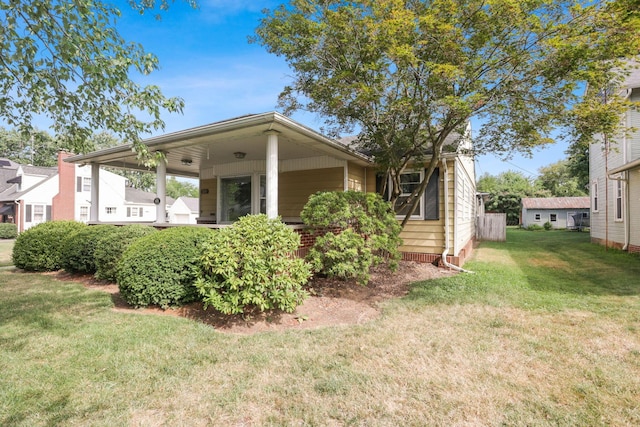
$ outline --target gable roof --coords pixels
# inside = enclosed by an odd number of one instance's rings
[[[195,198],[191,197],[182,196],[178,198],[178,200],[182,200],[189,210],[193,212],[198,212],[199,210],[199,198]]]
[[[590,208],[590,197],[550,197],[548,198],[522,198],[522,207],[525,209],[586,209]]]
[[[57,167],[42,167],[27,165],[22,165],[5,158],[0,158],[0,200],[5,201],[11,201],[19,199],[23,195],[47,181],[58,174]],[[30,187],[18,191],[18,184],[22,183],[24,175],[28,175],[44,177],[45,178]],[[17,175],[21,168],[23,175]]]
[[[146,204],[154,204],[154,200],[157,196],[155,193],[149,192],[131,187],[125,187],[125,201],[129,203]],[[169,205],[174,203],[174,199],[168,196],[166,198],[166,204]]]

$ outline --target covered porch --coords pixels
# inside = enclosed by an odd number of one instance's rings
[[[214,228],[229,225],[243,215],[264,213],[271,218],[281,217],[287,223],[295,224],[300,222],[300,213],[309,196],[318,191],[375,191],[375,171],[370,158],[337,141],[331,139],[276,112],[243,116],[144,140],[151,153],[161,152],[167,160],[156,165],[156,219],[154,226],[168,227],[166,215],[166,176],[170,175],[197,179],[199,184],[199,209],[198,224]],[[139,165],[130,144],[66,158],[67,162],[90,165],[92,174],[90,221],[97,224],[100,207],[98,201],[100,192],[98,174],[101,167],[148,171],[144,166]]]

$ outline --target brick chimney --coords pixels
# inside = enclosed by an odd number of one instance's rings
[[[52,220],[71,220],[75,219],[75,164],[64,162],[64,159],[71,156],[71,154],[63,151],[58,151],[58,158],[59,192],[53,197],[52,206]]]

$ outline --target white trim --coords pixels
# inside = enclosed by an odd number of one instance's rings
[[[100,208],[99,204],[100,184],[100,168],[99,164],[93,163],[91,165],[91,185],[90,198],[91,202],[89,218],[90,221],[95,222],[99,221],[99,216]]]
[[[343,170],[344,174],[343,179],[343,191],[345,192],[349,190],[349,174],[348,161],[345,160],[343,166]]]
[[[424,220],[424,213],[425,205],[424,194],[420,194],[422,195],[418,195],[420,205],[419,207],[410,218],[412,220]],[[419,169],[407,169],[403,171],[400,175],[416,173],[420,173],[420,183],[424,180],[425,173],[424,168]],[[396,215],[396,219],[404,219],[406,215]],[[391,177],[389,177],[389,187],[390,189],[392,184],[391,181]],[[403,192],[402,194],[398,197],[402,197]]]
[[[274,219],[278,217],[278,178],[279,172],[278,149],[278,131],[267,131],[266,164],[266,214],[269,219]]]

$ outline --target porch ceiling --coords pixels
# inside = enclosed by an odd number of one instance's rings
[[[266,160],[267,131],[278,131],[278,156],[280,160],[298,159],[326,155],[339,159],[352,161],[365,166],[372,164],[369,158],[278,113],[273,112],[256,115],[245,116],[195,128],[151,138],[144,141],[152,152],[161,151],[165,153],[167,160],[167,174],[192,177],[198,177],[201,170],[216,165],[241,161],[234,156],[235,152],[247,153],[243,160]],[[126,145],[67,158],[69,162],[83,164],[97,163],[103,166],[136,170],[148,170],[138,163],[130,145]]]

